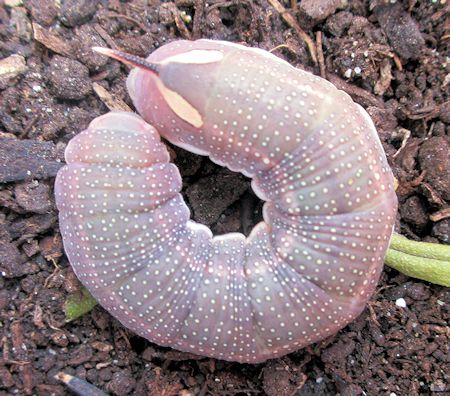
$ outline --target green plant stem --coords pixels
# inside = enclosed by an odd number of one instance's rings
[[[394,233],[391,240],[391,243],[385,257],[385,263],[389,266],[411,277],[420,279],[440,285],[450,287],[450,246],[432,243],[420,242],[412,241],[404,237]]]

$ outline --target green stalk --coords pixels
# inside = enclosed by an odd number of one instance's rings
[[[432,243],[420,242],[413,241],[394,233],[391,240],[391,243],[385,257],[385,263],[389,266],[409,276],[440,285],[450,287],[450,246]]]

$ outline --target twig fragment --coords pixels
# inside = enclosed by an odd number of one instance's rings
[[[322,32],[317,30],[316,35],[316,48],[318,60],[319,65],[320,75],[322,78],[326,79],[326,71],[325,67],[323,50],[322,45]]]
[[[310,55],[314,63],[316,64],[319,62],[317,60],[316,47],[313,41],[299,25],[295,19],[285,8],[278,0],[268,0],[269,4],[280,14],[283,19],[297,34],[306,44],[310,53]]]
[[[68,43],[59,37],[47,30],[37,23],[32,23],[33,31],[33,38],[47,48],[56,53],[66,57],[73,58],[74,51]]]
[[[403,150],[411,136],[411,131],[407,129],[403,128],[399,128],[398,131],[398,133],[402,135],[402,142],[400,147],[393,156],[394,159],[399,155],[402,150]]]
[[[437,222],[439,221],[450,217],[450,208],[444,208],[430,215],[429,217],[433,222]]]
[[[123,111],[130,112],[132,111],[128,105],[122,100],[118,98],[112,96],[104,87],[97,83],[93,83],[93,87],[94,91],[102,101],[108,108],[109,110],[114,111]]]
[[[70,391],[77,395],[82,396],[106,396],[108,395],[93,385],[81,379],[66,373],[60,372],[54,376],[54,378],[64,383]]]

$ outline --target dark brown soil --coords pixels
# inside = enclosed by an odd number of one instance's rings
[[[373,117],[398,183],[399,212],[397,230],[413,239],[450,244],[450,152],[449,67],[445,56],[450,41],[449,4],[444,1],[351,1],[339,9],[340,1],[329,0],[281,2],[315,43],[322,41],[318,66],[312,60],[309,50],[294,28],[288,26],[270,0],[217,1],[189,0],[164,1],[69,0],[58,2],[43,0],[0,0],[0,60],[16,54],[0,64],[0,395],[64,395],[69,391],[53,377],[61,371],[77,376],[114,395],[429,395],[449,395],[449,290],[409,278],[386,267],[375,295],[362,315],[335,336],[280,359],[257,365],[245,365],[198,357],[159,347],[133,335],[99,307],[70,324],[65,323],[62,307],[66,297],[80,288],[63,252],[53,194],[54,177],[62,162],[65,143],[97,116],[108,111],[106,98],[97,94],[104,87],[113,102],[131,105],[125,89],[126,68],[89,50],[94,45],[114,47],[143,56],[170,40],[208,38],[228,40],[270,50],[279,56],[296,66],[322,75],[352,95]],[[184,192],[195,219],[211,226],[215,232],[248,231],[260,215],[261,204],[252,193],[248,180],[176,147],[171,152],[184,177]],[[11,66],[12,73],[5,74],[5,62]],[[404,298],[406,308],[395,302]]]

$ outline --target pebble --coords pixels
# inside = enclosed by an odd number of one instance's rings
[[[52,203],[50,187],[44,183],[40,183],[37,181],[31,181],[33,182],[22,183],[16,185],[14,190],[17,203],[24,209],[28,212],[40,213],[42,214],[51,211],[52,207]]]
[[[352,13],[345,11],[340,11],[333,15],[328,18],[325,25],[327,29],[333,36],[337,37],[341,37],[344,33],[349,27],[353,19]]]
[[[81,25],[91,19],[97,10],[98,0],[65,0],[61,6],[60,17],[61,22],[66,26],[71,27]]]
[[[411,225],[415,232],[422,233],[426,228],[429,223],[429,218],[424,201],[419,196],[415,195],[408,198],[405,202],[400,209],[400,212],[404,221],[405,221]]]
[[[398,3],[394,4],[391,4],[379,6],[374,9],[374,13],[376,16],[381,27],[388,38],[390,44],[396,53],[404,60],[415,59],[419,58],[422,50],[425,46],[425,41],[421,34],[416,21],[412,18],[410,14],[404,11],[402,3]]]
[[[15,79],[21,75],[26,72],[27,68],[25,59],[22,55],[13,54],[6,58],[0,60],[0,90],[4,89],[14,83]]]
[[[446,244],[450,244],[450,218],[446,218],[434,224],[432,228],[431,234],[438,239],[442,243]]]
[[[92,92],[92,84],[89,78],[89,69],[78,61],[67,58],[57,55],[52,58],[49,70],[49,80],[52,92],[55,96],[61,99],[78,100],[82,99]]]
[[[440,106],[439,117],[441,121],[445,123],[450,124],[450,101],[447,101]]]
[[[63,164],[57,161],[56,146],[51,142],[46,142],[30,140],[0,139],[0,183],[36,179],[45,179],[50,177],[54,177]]]
[[[77,36],[76,53],[77,59],[85,65],[90,69],[95,70],[103,66],[108,62],[108,58],[104,57],[97,53],[92,51],[92,47],[96,46],[105,47],[106,44],[102,38],[98,34],[93,27],[87,25],[83,25],[76,32]]]
[[[407,304],[406,306],[406,301],[402,298],[398,298],[395,303],[398,307],[406,308]]]
[[[431,185],[440,195],[445,200],[450,200],[450,141],[449,137],[443,136],[436,136],[429,139],[422,143],[420,147],[418,156],[421,170],[425,172],[425,181]]]
[[[11,10],[10,25],[15,29],[15,35],[25,42],[30,42],[32,35],[32,28],[31,23],[27,15],[26,9],[22,7],[15,7]]]
[[[122,371],[115,372],[112,377],[112,380],[108,383],[107,388],[108,391],[115,395],[126,395],[131,394],[136,385],[136,381],[128,370],[120,370]]]
[[[31,9],[31,14],[33,22],[37,22],[39,24],[47,25],[51,25],[57,16],[58,12],[58,6],[56,1],[40,0],[30,0],[28,5]]]
[[[298,9],[299,17],[300,21],[303,28],[310,28],[314,26],[324,20],[336,11],[338,7],[344,5],[344,0],[302,0],[299,5],[299,11]]]

